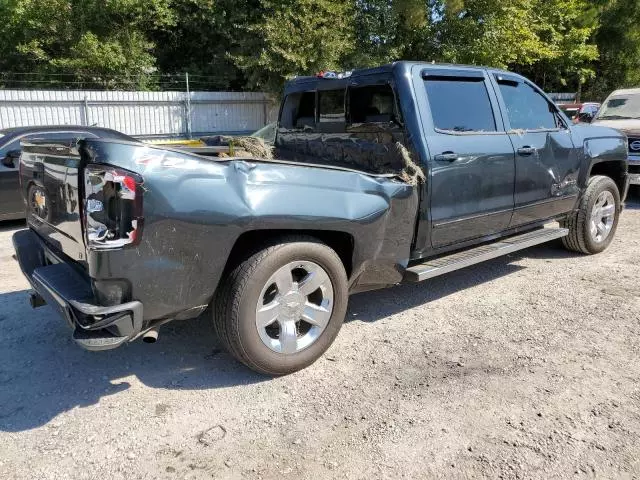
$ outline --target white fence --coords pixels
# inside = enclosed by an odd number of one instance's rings
[[[277,108],[264,93],[210,92],[137,92],[105,91],[0,90],[0,128],[40,125],[96,125],[111,128],[130,135],[153,137],[177,137],[194,136],[212,133],[233,133],[255,131],[277,117]]]
[[[577,97],[577,93],[547,93],[547,94],[554,102],[559,103],[573,103],[576,101]]]

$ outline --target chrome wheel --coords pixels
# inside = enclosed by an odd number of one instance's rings
[[[317,264],[309,261],[288,263],[276,271],[267,282],[260,295],[256,309],[256,326],[262,342],[270,349],[278,353],[289,354],[297,353],[313,344],[320,336],[325,329],[332,315],[334,294],[332,282],[325,270]]]
[[[590,233],[593,240],[598,243],[602,242],[607,239],[613,227],[615,220],[615,213],[616,206],[613,194],[609,191],[605,189],[597,198],[592,209],[590,223]]]

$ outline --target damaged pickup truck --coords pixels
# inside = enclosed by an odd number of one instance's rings
[[[210,156],[117,140],[89,139],[51,144],[25,143],[20,161],[21,187],[27,209],[28,229],[15,233],[13,241],[21,268],[32,285],[31,304],[53,306],[72,328],[74,341],[91,351],[114,348],[139,338],[155,341],[159,327],[170,321],[210,315],[220,341],[234,357],[256,371],[272,375],[288,374],[312,364],[329,347],[343,324],[349,294],[427,279],[560,237],[568,249],[590,255],[603,251],[613,239],[628,187],[626,137],[611,128],[573,125],[539,88],[517,74],[484,68],[401,62],[354,72],[349,76],[295,78],[285,88],[274,148],[242,149],[238,140],[233,156]]]

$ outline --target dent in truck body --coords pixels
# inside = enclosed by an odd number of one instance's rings
[[[125,278],[130,282],[133,297],[145,304],[144,321],[173,317],[191,308],[209,303],[217,287],[234,244],[243,233],[259,230],[315,231],[332,231],[348,233],[354,240],[350,286],[353,291],[382,287],[400,282],[409,258],[418,199],[416,188],[392,178],[342,170],[250,160],[221,161],[146,146],[87,139],[81,149],[85,161],[109,164],[139,173],[144,179],[144,231],[139,245],[117,250],[88,250],[88,275],[95,280]]]

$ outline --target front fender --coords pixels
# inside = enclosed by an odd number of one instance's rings
[[[582,154],[583,158],[581,165],[580,174],[578,180],[580,187],[583,191],[596,165],[606,162],[615,162],[619,164],[623,167],[623,171],[627,172],[627,139],[625,135],[618,131],[607,127],[589,126],[578,126],[573,128],[574,137],[577,145],[583,144]]]

